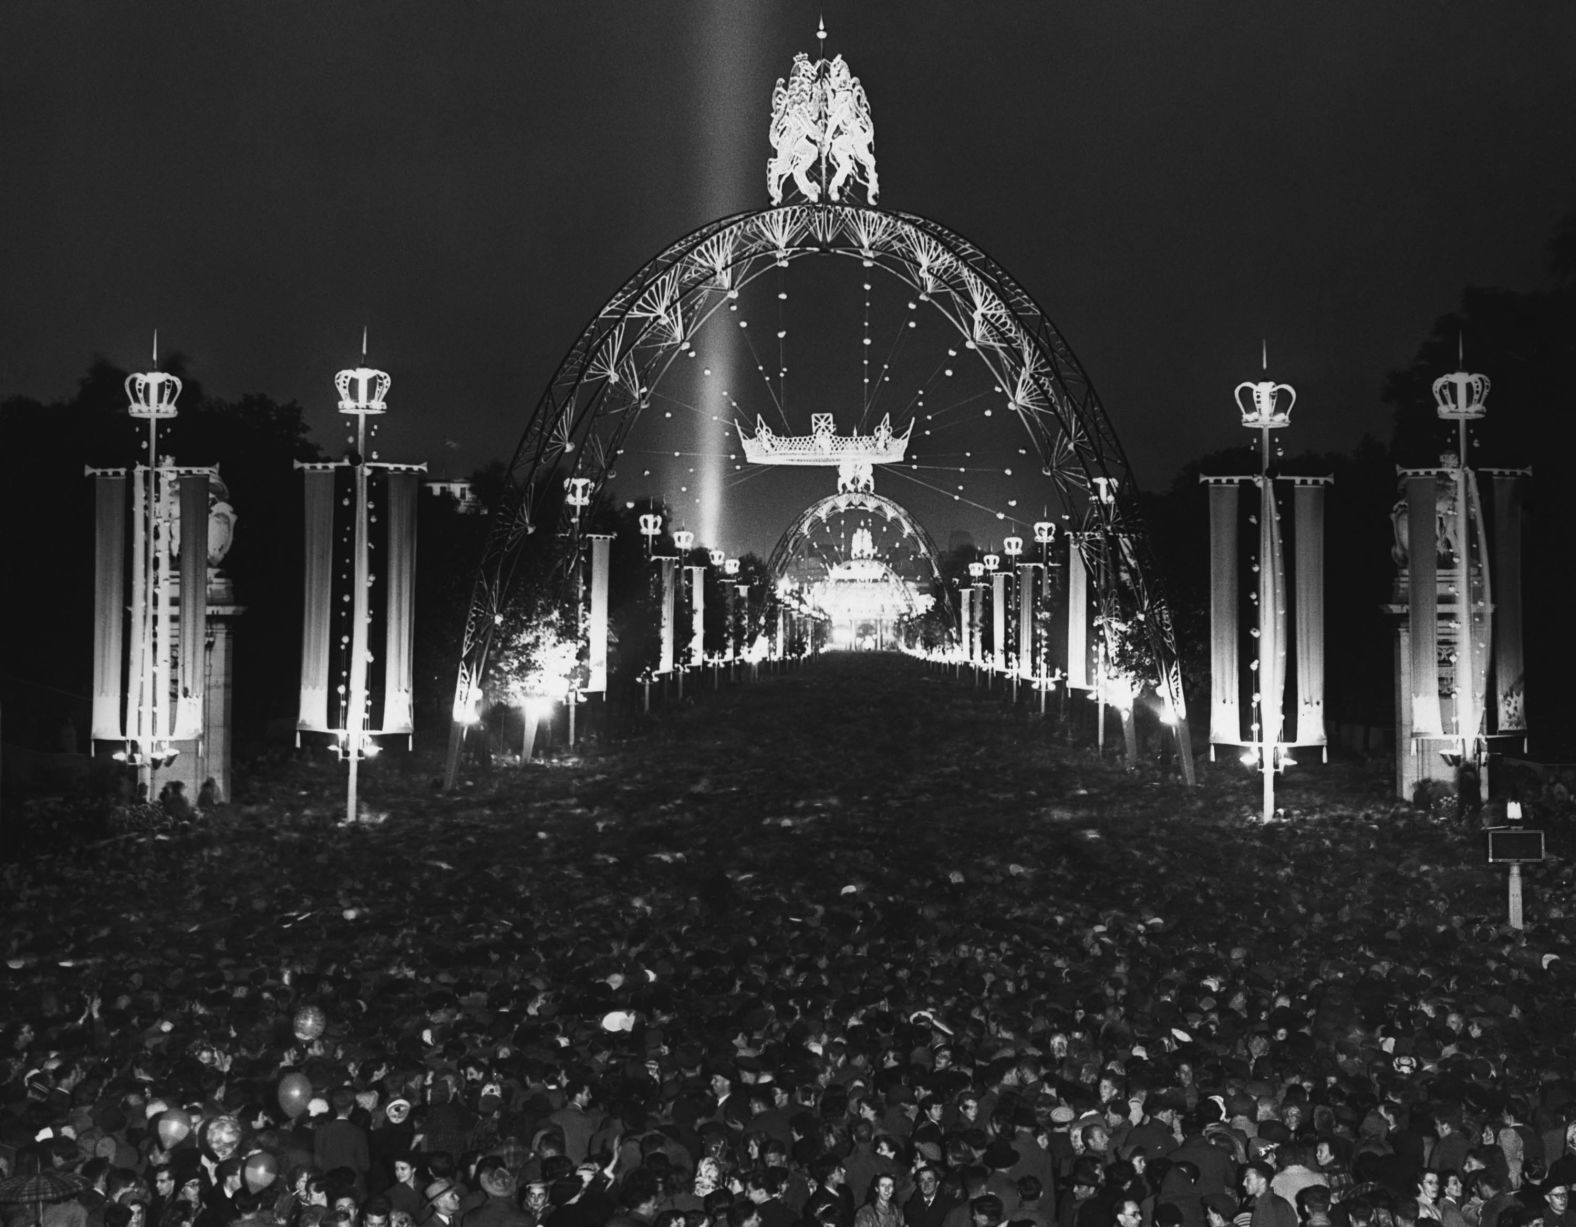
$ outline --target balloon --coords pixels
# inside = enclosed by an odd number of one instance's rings
[[[271,1186],[278,1176],[278,1162],[274,1155],[266,1151],[259,1151],[247,1158],[243,1168],[243,1177],[248,1190],[255,1194]]]
[[[297,1039],[305,1043],[315,1040],[323,1034],[327,1021],[325,1013],[320,1007],[313,1005],[305,1005],[296,1012],[293,1023],[294,1033]]]
[[[164,1111],[156,1117],[155,1124],[161,1147],[166,1150],[174,1149],[190,1134],[192,1126],[192,1118],[186,1111],[176,1108],[171,1108]]]
[[[305,1111],[313,1093],[313,1085],[309,1078],[297,1071],[284,1076],[280,1081],[277,1092],[277,1096],[280,1107],[292,1120]]]

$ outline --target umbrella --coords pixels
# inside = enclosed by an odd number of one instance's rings
[[[0,1206],[35,1206],[69,1200],[88,1186],[88,1181],[73,1173],[49,1169],[34,1174],[13,1176],[0,1182]]]

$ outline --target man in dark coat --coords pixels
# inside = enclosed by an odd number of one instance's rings
[[[939,1172],[933,1166],[925,1165],[916,1172],[916,1191],[902,1207],[905,1227],[940,1227],[948,1212],[955,1203],[942,1191]]]

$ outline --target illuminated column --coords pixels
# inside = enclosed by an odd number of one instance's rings
[[[690,575],[691,607],[692,624],[691,629],[691,665],[699,670],[705,663],[704,638],[705,589],[704,580],[706,569],[704,565],[693,565],[686,568]]]
[[[987,569],[990,573],[991,591],[993,640],[991,658],[992,673],[1004,673],[1006,668],[1006,640],[1007,626],[1006,622],[1007,604],[1006,591],[1007,573],[999,568],[1000,558],[994,554],[987,554],[985,560]]]
[[[591,545],[591,569],[587,691],[591,693],[606,693],[608,678],[609,573],[610,565],[610,547],[613,534],[589,534]]]
[[[670,556],[659,556],[655,559],[659,568],[661,595],[661,626],[660,653],[657,673],[666,675],[674,671],[676,600],[675,585],[677,558]]]

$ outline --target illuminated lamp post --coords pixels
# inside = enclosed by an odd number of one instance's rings
[[[144,799],[151,802],[154,771],[175,757],[176,751],[167,744],[168,666],[170,627],[168,593],[171,586],[168,515],[160,492],[161,463],[158,451],[158,425],[179,415],[176,402],[183,386],[179,377],[156,370],[127,376],[128,416],[148,422],[147,459],[143,482],[133,490],[138,522],[135,539],[132,607],[136,621],[137,655],[132,752],[126,760],[135,762]],[[157,340],[155,335],[154,359],[157,363]]]
[[[1042,593],[1048,593],[1050,585],[1050,567],[1049,552],[1054,540],[1056,525],[1047,519],[1033,524],[1034,539],[1041,548]],[[1039,637],[1037,654],[1035,658],[1040,698],[1040,716],[1045,717],[1049,681],[1047,677],[1045,635]]]
[[[722,573],[726,560],[726,554],[722,549],[714,547],[708,550],[708,561],[714,572]],[[713,687],[715,692],[720,686],[720,666],[722,655],[720,650],[710,658],[713,669]],[[698,635],[703,633],[703,627],[697,630]]]
[[[590,477],[576,476],[565,479],[565,500],[571,509],[575,547],[576,613],[576,635],[577,655],[581,646],[586,644],[586,623],[584,557],[581,548],[581,515],[590,502],[594,483]],[[593,612],[588,660],[593,674],[600,673],[601,685],[605,689],[606,659],[606,584],[604,578],[598,594],[597,572],[605,566],[606,543],[593,540],[593,592],[593,603],[602,607]],[[573,748],[576,742],[577,709],[580,686],[577,666],[570,676],[567,697],[568,747]],[[534,733],[534,723],[527,717],[526,738],[529,743]],[[529,744],[522,759],[529,760]]]
[[[674,545],[679,554],[679,570],[678,580],[681,596],[684,588],[684,571],[693,570],[684,564],[694,546],[695,533],[681,528],[672,534]],[[677,680],[677,698],[682,701],[683,696],[684,676],[686,667],[683,661],[675,660],[675,669]],[[693,595],[693,583],[690,589]]]
[[[723,563],[723,572],[725,579],[725,588],[727,624],[726,649],[730,668],[730,684],[736,680],[737,645],[736,640],[736,601],[738,586],[732,582],[739,574],[740,563],[737,558],[727,557]]]
[[[1457,633],[1454,661],[1454,712],[1460,761],[1483,768],[1487,762],[1478,763],[1484,694],[1479,691],[1485,645],[1482,631],[1487,584],[1481,597],[1474,601],[1471,532],[1468,516],[1478,495],[1470,473],[1468,423],[1485,417],[1489,380],[1481,375],[1460,371],[1438,377],[1433,386],[1438,419],[1456,424],[1458,434],[1456,460],[1453,470],[1456,610]]]
[[[639,517],[639,530],[645,541],[645,553],[648,564],[652,559],[655,539],[660,535],[662,528],[662,516],[646,512]],[[640,679],[643,689],[643,711],[649,714],[649,696],[651,680],[651,668],[647,666],[642,668]]]
[[[356,823],[359,762],[377,751],[364,735],[367,699],[368,571],[368,496],[366,452],[366,418],[386,413],[385,397],[391,382],[388,373],[364,366],[339,371],[334,381],[340,396],[339,412],[356,418],[356,433],[352,467],[354,483],[350,655],[343,754],[348,764],[346,822]]]
[[[1005,538],[1003,542],[1003,551],[1007,557],[1009,567],[1017,575],[1020,599],[1028,589],[1023,568],[1027,564],[1022,564],[1018,561],[1022,554],[1024,542],[1021,536],[1012,535]],[[1024,637],[1026,626],[1020,610],[1019,625],[1019,647],[1011,669],[1012,701],[1017,704],[1019,675],[1028,657],[1028,647]]]
[[[983,592],[984,587],[983,580],[986,570],[984,563],[978,560],[968,563],[970,581],[969,616],[967,620],[967,654],[974,673],[974,681],[977,689],[979,681],[979,670],[982,663],[983,649],[981,632]]]
[[[993,552],[984,555],[982,561],[988,575],[991,594],[991,604],[993,640],[990,663],[986,673],[986,687],[990,688],[995,673],[1003,671],[1005,666],[1004,645],[1005,630],[1004,619],[1004,596],[1005,574],[999,570],[1001,557]]]
[[[1267,380],[1240,383],[1234,392],[1245,428],[1260,432],[1260,471],[1255,480],[1260,492],[1258,556],[1256,568],[1258,575],[1257,604],[1258,608],[1256,680],[1254,699],[1259,714],[1255,727],[1262,784],[1262,820],[1269,823],[1274,817],[1274,775],[1278,768],[1282,725],[1283,683],[1282,658],[1286,647],[1281,641],[1282,559],[1271,459],[1271,432],[1289,426],[1296,395],[1291,385]],[[1282,408],[1280,392],[1287,394]],[[1250,397],[1243,401],[1244,388]]]

